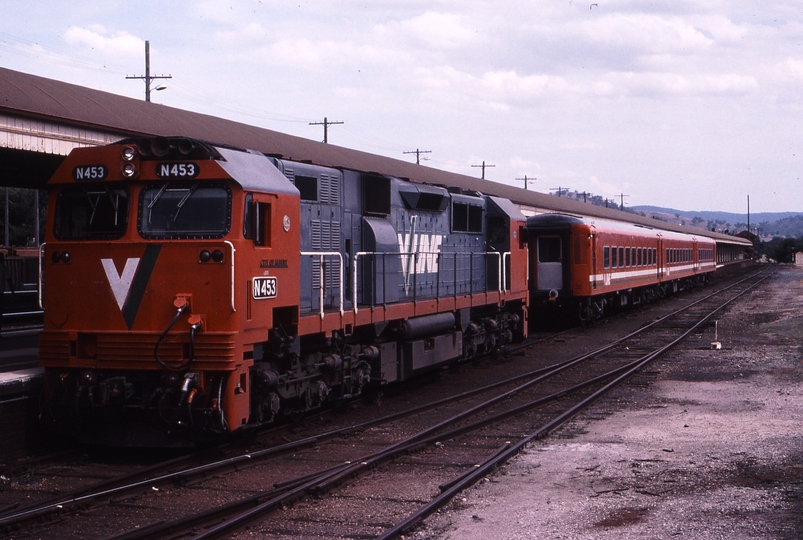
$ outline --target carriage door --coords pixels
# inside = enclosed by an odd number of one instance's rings
[[[537,249],[536,288],[539,290],[563,290],[563,258],[561,237],[556,235],[554,236],[538,236]]]

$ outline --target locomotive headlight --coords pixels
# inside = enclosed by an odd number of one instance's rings
[[[54,264],[58,264],[59,262],[63,262],[68,265],[71,259],[70,253],[66,251],[61,253],[57,251],[53,251],[51,255],[51,262]]]
[[[123,166],[122,170],[122,174],[127,178],[131,178],[134,177],[137,171],[136,172],[136,167],[131,163],[127,163]]]
[[[81,376],[83,380],[84,383],[91,383],[94,379],[95,376],[93,371],[91,370],[87,370],[83,371]]]
[[[133,160],[136,156],[136,152],[134,148],[130,146],[125,146],[122,150],[121,155],[124,160],[129,162]]]
[[[205,249],[200,252],[199,257],[199,261],[202,263],[206,263],[210,261],[210,260],[219,263],[223,262],[224,258],[224,253],[220,250],[215,250],[211,252]]]

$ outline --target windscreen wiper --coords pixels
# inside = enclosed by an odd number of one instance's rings
[[[169,182],[166,182],[160,189],[148,205],[148,223],[150,224],[152,221],[152,208],[158,201],[162,196],[169,186]]]
[[[191,196],[197,188],[199,184],[197,181],[187,192],[177,205],[177,210],[173,218],[174,223],[175,222],[182,208],[185,203]]]

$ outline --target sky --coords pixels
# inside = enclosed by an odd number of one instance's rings
[[[344,122],[329,127],[329,143],[414,162],[418,149],[424,166],[480,177],[484,161],[487,180],[524,187],[549,194],[566,188],[625,202],[625,206],[652,205],[687,210],[714,210],[745,213],[749,196],[751,212],[803,211],[803,186],[801,182],[803,107],[803,6],[792,0],[666,0],[494,0],[295,0],[30,1],[0,0],[0,66],[143,100],[145,83],[125,77],[145,75],[145,40],[150,41],[151,75],[171,75],[152,84],[167,87],[150,95],[153,102],[217,116],[315,140],[323,140],[322,120]]]

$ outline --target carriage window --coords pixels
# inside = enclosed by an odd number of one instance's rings
[[[231,218],[231,192],[225,185],[201,185],[197,183],[190,185],[166,183],[147,186],[140,194],[138,227],[140,234],[145,238],[221,238],[229,232]]]
[[[616,246],[615,245],[612,249],[612,259],[611,266],[612,268],[616,268],[618,264],[617,257],[617,251],[618,251]]]
[[[562,258],[561,249],[561,242],[559,237],[540,237],[538,240],[538,260],[543,263],[548,262],[561,262]]]
[[[610,268],[610,247],[606,245],[603,249],[604,268]]]
[[[129,191],[123,188],[93,187],[82,187],[80,188],[68,188],[59,193],[56,204],[54,231],[56,237],[63,240],[113,239],[120,238],[126,233],[129,207]]]

